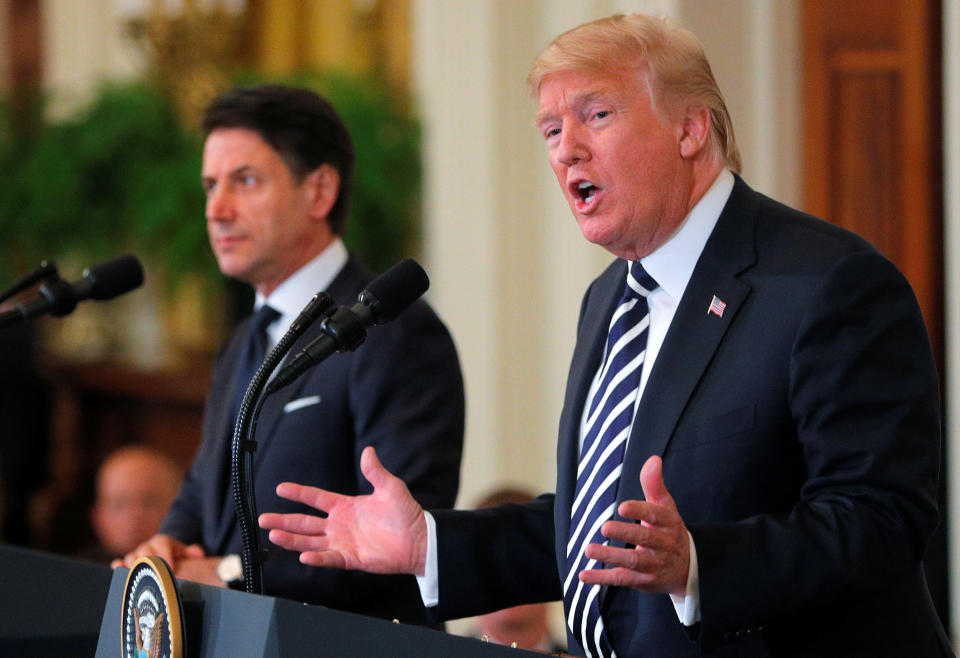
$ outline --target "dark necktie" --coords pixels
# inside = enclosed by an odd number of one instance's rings
[[[598,601],[600,586],[582,584],[577,576],[581,570],[596,568],[596,561],[587,558],[584,553],[588,544],[606,542],[600,531],[602,524],[613,516],[625,448],[633,418],[645,355],[649,322],[649,314],[646,296],[659,286],[645,271],[638,261],[631,263],[624,292],[611,319],[599,382],[587,408],[567,549],[567,570],[564,583],[564,601],[568,627],[590,657],[612,657],[616,655],[605,634]]]
[[[269,325],[280,317],[280,313],[268,305],[264,305],[252,315],[246,340],[239,355],[239,361],[234,382],[234,397],[232,411],[230,418],[230,428],[231,434],[238,415],[241,404],[247,387],[266,355],[268,340],[266,330]]]

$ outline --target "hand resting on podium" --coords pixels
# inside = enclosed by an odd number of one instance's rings
[[[215,586],[224,587],[225,583],[218,577],[216,569],[221,560],[220,556],[207,556],[201,544],[188,545],[170,536],[158,533],[122,557],[112,561],[111,567],[132,567],[138,558],[147,555],[157,555],[166,561],[177,578]]]

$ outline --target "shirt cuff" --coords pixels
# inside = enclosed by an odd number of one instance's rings
[[[423,576],[416,576],[424,606],[428,608],[438,605],[439,599],[437,544],[436,521],[430,512],[423,511],[427,529],[427,548],[425,562],[425,571]]]
[[[676,613],[681,623],[685,626],[692,626],[701,620],[701,613],[699,603],[699,580],[697,556],[693,536],[688,532],[690,560],[685,596],[669,595],[675,608]]]

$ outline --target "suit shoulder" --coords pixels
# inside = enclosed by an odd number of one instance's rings
[[[877,252],[876,248],[862,236],[824,219],[794,208],[758,193],[760,208],[758,226],[768,240],[777,235],[780,239],[815,245],[828,250],[847,253],[855,251],[866,251]]]
[[[758,207],[756,233],[758,264],[762,269],[765,264],[776,263],[778,268],[813,274],[831,270],[839,263],[853,257],[870,261],[878,260],[896,269],[878,249],[863,237],[849,230],[810,214],[790,207],[758,193]]]

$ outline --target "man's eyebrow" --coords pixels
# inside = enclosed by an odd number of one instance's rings
[[[538,128],[551,119],[555,116],[555,113],[551,111],[540,111],[535,115],[533,123],[534,127]]]
[[[608,89],[599,88],[580,91],[573,94],[568,102],[568,106],[574,110],[579,109],[598,98],[603,98],[611,95]],[[556,113],[551,110],[542,110],[535,115],[533,126],[538,127],[555,117]]]
[[[229,176],[233,177],[245,174],[256,170],[253,166],[249,164],[243,164],[229,171]]]

